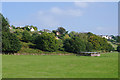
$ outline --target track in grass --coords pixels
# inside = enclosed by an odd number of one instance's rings
[[[2,78],[117,78],[118,76],[118,53],[110,53],[106,54],[101,54],[101,56],[100,57],[76,56],[70,55],[66,56],[52,55],[17,55],[4,55],[2,56],[3,62],[2,68],[3,72],[2,76],[4,77]]]

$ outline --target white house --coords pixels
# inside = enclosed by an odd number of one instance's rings
[[[33,27],[29,30],[31,31],[35,31]]]
[[[112,39],[112,37],[107,35],[101,35],[102,38],[111,39]]]
[[[31,30],[29,31],[35,31],[33,27],[27,27]]]
[[[10,26],[9,29],[13,29],[14,28]]]

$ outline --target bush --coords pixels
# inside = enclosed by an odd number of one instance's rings
[[[43,51],[47,51],[52,52],[58,50],[59,46],[58,48],[57,40],[56,40],[54,35],[50,33],[43,33],[43,34],[37,37],[35,41],[36,45],[37,48],[43,50]]]
[[[70,39],[66,39],[64,42],[64,45],[65,51],[76,53],[82,52],[86,51],[86,46],[84,41],[78,37],[74,37]]]

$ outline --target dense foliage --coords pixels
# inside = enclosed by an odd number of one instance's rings
[[[33,46],[29,46],[32,48],[45,51],[53,52],[57,50],[62,51],[64,51],[76,53],[83,52],[98,51],[107,52],[114,51],[114,50],[113,46],[109,43],[108,44],[108,40],[92,33],[91,32],[85,33],[81,33],[73,31],[69,33],[68,32],[65,28],[61,27],[58,27],[58,29],[51,32],[50,30],[46,29],[40,30],[42,31],[37,31],[37,27],[30,25],[32,26],[27,25],[24,27],[20,27],[10,26],[7,20],[7,19],[4,18],[2,14],[0,14],[2,19],[2,36],[3,42],[2,44],[3,48],[3,52],[7,52],[12,53],[19,51],[21,48],[21,46],[20,41],[26,43],[30,43],[34,44],[34,48]],[[120,38],[120,37],[116,37],[112,36],[118,43]],[[118,52],[119,50],[119,45],[118,47]],[[9,27],[11,28],[13,29],[9,29]],[[115,40],[111,40],[109,41],[113,41]]]
[[[2,52],[9,53],[14,53],[20,50],[21,49],[21,45],[19,39],[17,39],[16,35],[12,33],[10,33],[9,29],[9,25],[8,21],[4,18],[2,14],[0,14],[0,15],[2,19]]]
[[[46,51],[48,51],[52,52],[58,50],[58,47],[57,40],[56,40],[54,35],[50,33],[43,33],[43,34],[37,37],[35,43],[36,43],[36,47],[39,49]]]
[[[120,51],[120,45],[118,45],[117,50],[119,53]]]
[[[20,50],[21,48],[20,42],[19,39],[17,39],[16,35],[15,35],[11,33],[8,34],[7,32],[3,32],[2,35],[2,51],[6,53],[14,53]]]
[[[26,42],[30,42],[31,41],[31,37],[30,33],[26,30],[25,30],[22,35],[22,41]]]
[[[70,39],[66,39],[64,42],[64,45],[65,51],[76,53],[82,52],[86,51],[86,48],[85,41],[84,41],[78,37],[74,37]]]
[[[89,34],[88,42],[92,44],[93,46],[93,50],[98,51],[103,50],[101,51],[109,52],[114,50],[113,46],[107,42],[108,41],[104,38],[102,38],[93,34]]]

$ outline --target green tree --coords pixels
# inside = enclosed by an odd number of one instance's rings
[[[66,32],[65,28],[61,27],[58,27],[57,31],[61,33],[59,34],[65,34]]]
[[[10,26],[14,29],[15,29],[15,26],[13,25]]]
[[[120,36],[117,36],[117,42],[120,43]]]
[[[2,52],[9,53],[14,53],[20,50],[21,46],[20,42],[17,38],[15,34],[11,33],[10,34],[9,28],[9,24],[7,20],[6,20],[2,14],[0,14],[0,18],[2,19]]]
[[[56,38],[55,40],[55,35],[53,34],[44,32],[44,33],[41,34],[43,35],[38,36],[35,41],[36,45],[37,48],[43,50],[43,51],[47,51],[52,52],[58,50],[59,46],[58,46]]]
[[[92,43],[88,42],[86,44],[86,51],[90,52],[91,51],[93,50],[93,46]]]
[[[2,22],[2,32],[10,32],[9,29],[9,23],[8,22],[0,12],[0,20],[2,20],[1,24]]]
[[[76,33],[75,31],[71,31],[69,34],[69,36],[72,37],[70,38],[75,37]]]
[[[115,50],[114,49],[112,45],[108,43],[107,39],[101,37],[90,33],[89,37],[88,38],[88,42],[90,42],[93,46],[93,50],[98,51],[106,51],[107,52]]]
[[[16,35],[12,34],[14,33],[10,33],[8,34],[7,32],[3,32],[5,33],[2,33],[2,51],[6,53],[14,53],[20,50],[21,49],[21,45],[19,39],[17,39]]]
[[[58,48],[59,46],[58,50],[63,51],[64,51],[63,44],[63,40],[59,39],[57,41]]]
[[[70,39],[66,39],[64,42],[64,45],[65,51],[76,53],[82,52],[86,51],[86,44],[83,40],[78,37],[74,37]]]
[[[117,51],[120,52],[120,43],[117,48]]]
[[[36,38],[41,34],[38,34],[38,32],[36,32],[32,34],[32,43],[35,43]]]
[[[26,30],[24,30],[22,36],[22,41],[26,42],[30,42],[31,41],[31,37],[30,33]]]

